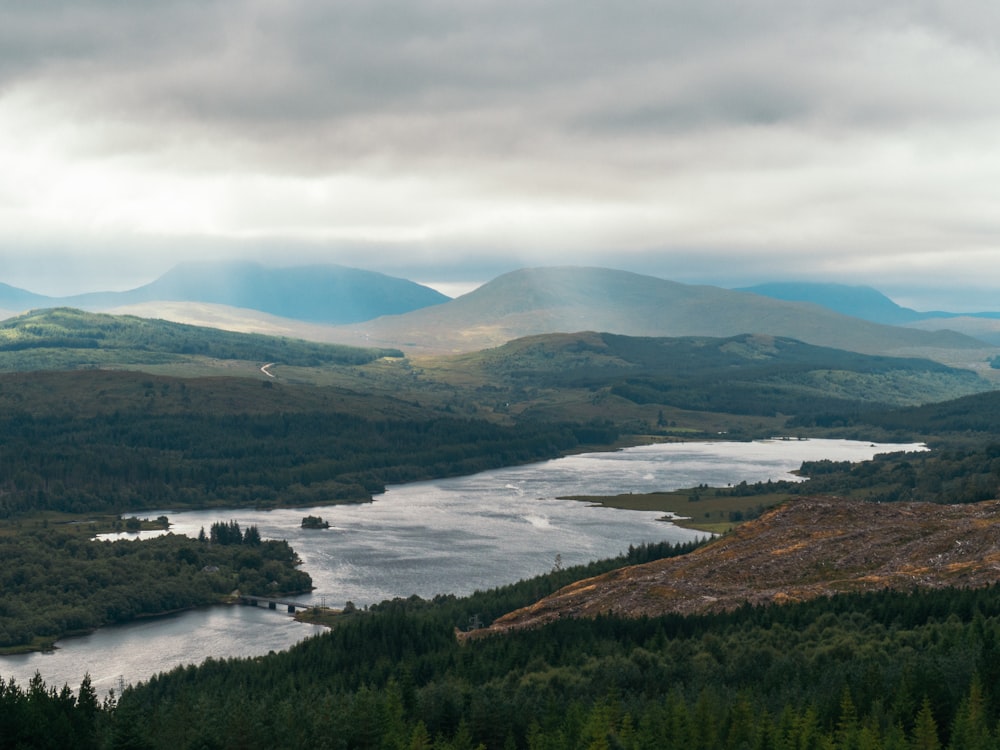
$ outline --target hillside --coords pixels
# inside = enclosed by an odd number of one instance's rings
[[[830,497],[814,497],[792,501],[738,527],[734,532],[685,556],[629,567],[570,585],[532,605],[496,619],[489,631],[498,632],[534,627],[566,617],[590,617],[609,613],[631,617],[730,611],[748,602],[754,605],[800,601],[839,593],[950,587],[981,587],[1000,581],[1000,504],[996,500],[970,505],[942,505],[931,503],[900,503],[880,504]]]
[[[2,283],[0,283],[0,316],[6,310],[23,310],[35,307],[51,306],[53,302],[52,298],[37,294]]]
[[[927,315],[899,305],[885,295],[871,287],[829,283],[775,282],[740,288],[736,290],[792,302],[809,302],[842,314],[888,325],[903,325],[924,319]]]
[[[909,327],[927,331],[936,331],[945,328],[976,338],[992,346],[1000,346],[1000,312],[958,313],[939,311],[921,312],[900,306],[880,292],[869,287],[837,284],[784,282],[762,284],[737,290],[788,301],[806,302],[818,305],[843,314],[874,322]]]
[[[908,323],[907,327],[923,330],[934,330],[945,324],[950,329],[978,339],[994,347],[1000,347],[1000,314],[984,314],[979,316],[965,315],[950,317],[945,321],[939,318],[930,318]]]
[[[0,371],[25,371],[117,366],[125,367],[180,365],[198,363],[209,366],[220,366],[227,361],[259,363],[280,362],[285,365],[311,367],[335,364],[363,364],[385,356],[403,356],[398,350],[350,347],[253,334],[236,333],[157,320],[85,312],[68,308],[56,308],[35,311],[0,322]]]
[[[449,298],[430,288],[411,281],[375,272],[331,264],[296,267],[270,267],[248,262],[183,263],[151,283],[128,291],[90,293],[59,298],[47,298],[10,287],[0,288],[0,307],[21,310],[34,307],[68,306],[94,311],[106,311],[111,308],[153,302],[187,302],[225,305],[313,323],[342,324],[364,321],[378,316],[399,314],[444,302]]]
[[[516,338],[544,333],[595,330],[635,336],[697,336],[724,337],[755,333],[792,338],[812,344],[872,354],[919,354],[952,361],[983,362],[985,343],[950,331],[928,332],[873,323],[826,310],[815,305],[777,300],[759,295],[707,286],[692,286],[627,272],[597,268],[562,267],[526,269],[506,274],[455,300],[402,315],[380,318],[363,324],[341,327],[345,343],[369,340],[377,345],[394,346],[411,351],[471,351],[499,345]]]
[[[826,413],[853,416],[864,410],[942,401],[987,390],[992,386],[974,373],[923,359],[885,357],[847,352],[769,336],[743,335],[726,338],[684,337],[634,337],[603,333],[548,334],[515,340],[497,348],[464,354],[403,360],[401,350],[326,344],[284,337],[240,333],[125,315],[118,316],[60,308],[31,312],[0,323],[0,371],[17,372],[98,368],[140,370],[156,374],[186,377],[217,374],[277,382],[337,386],[378,399],[407,400],[444,413],[462,412],[505,420],[526,417],[578,421],[599,418],[637,425],[664,420],[661,409],[772,417],[795,415],[803,425]]]
[[[766,416],[795,415],[804,423],[823,413],[853,414],[880,405],[916,405],[985,391],[992,386],[972,372],[951,368],[929,360],[868,355],[815,346],[790,339],[759,335],[742,335],[725,338],[691,337],[635,337],[604,333],[585,333],[531,336],[480,352],[417,360],[424,375],[437,380],[504,391],[506,400],[514,405],[533,393],[535,411],[542,407],[546,389],[565,398],[572,393],[580,394],[573,408],[579,413],[612,414],[628,403],[654,421],[663,407],[694,411]]]

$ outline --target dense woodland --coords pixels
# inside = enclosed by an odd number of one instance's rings
[[[102,413],[81,418],[67,413],[39,416],[23,413],[0,414],[0,433],[5,436],[0,452],[5,471],[0,475],[0,519],[40,509],[73,512],[118,512],[168,507],[313,505],[341,501],[366,502],[386,484],[474,472],[490,468],[554,457],[585,442],[611,442],[617,433],[608,425],[528,424],[512,427],[479,420],[439,417],[424,419],[372,419],[331,410],[293,413]]]
[[[459,642],[454,630],[471,616],[530,602],[547,585],[540,580],[460,599],[398,600],[353,615],[326,634],[266,659],[209,661],[199,667],[179,668],[100,703],[86,684],[78,695],[35,683],[0,687],[0,745],[43,747],[242,748],[291,747],[350,748],[567,748],[705,748],[996,748],[999,746],[1000,588],[850,595],[779,607],[739,609],[731,614],[630,620],[609,617],[559,621],[539,629]]]
[[[311,590],[311,576],[297,567],[298,559],[286,541],[262,541],[255,526],[242,530],[230,524],[215,524],[201,540],[172,534],[145,540],[91,541],[87,534],[32,523],[15,535],[0,535],[0,631],[0,648],[44,645],[67,633],[81,632],[143,616],[217,603],[234,591],[261,595],[283,592],[301,592]]]

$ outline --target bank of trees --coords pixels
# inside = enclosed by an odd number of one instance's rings
[[[0,418],[4,471],[0,478],[0,519],[39,510],[118,512],[158,507],[296,505],[366,500],[390,483],[477,472],[484,469],[554,457],[586,440],[613,441],[616,431],[604,425],[528,424],[512,427],[482,421],[451,418],[379,420],[329,411],[302,413],[256,414],[99,414],[83,418],[67,414],[36,417],[19,413]]]
[[[213,603],[235,590],[256,594],[308,591],[311,587],[310,575],[297,567],[298,559],[286,541],[261,541],[255,527],[248,528],[240,537],[241,542],[198,540],[171,534],[147,540],[92,541],[77,533],[34,525],[13,536],[0,535],[0,611],[0,647],[41,645],[67,634],[148,615]],[[219,524],[228,532],[233,530],[229,524]]]
[[[235,731],[246,748],[271,742],[297,746],[343,747],[538,748],[722,748],[995,747],[999,700],[997,684],[1000,590],[843,597],[794,606],[741,610],[731,615],[624,620],[612,617],[561,621],[537,630],[503,635],[461,645],[454,638],[452,621],[438,616],[432,603],[390,603],[288,653],[262,662],[219,662],[158,677],[122,698],[151,731],[145,738],[161,747],[173,732],[173,742],[235,743]]]
[[[393,601],[354,615],[325,635],[304,642],[287,652],[253,660],[213,660],[156,677],[95,709],[90,695],[78,709],[66,695],[37,686],[0,695],[17,706],[12,715],[30,722],[29,704],[38,703],[40,713],[65,714],[62,727],[83,721],[98,746],[179,747],[488,748],[601,748],[711,750],[730,748],[1000,748],[1000,589],[994,588],[849,595],[792,605],[740,609],[728,614],[692,617],[564,619],[541,628],[459,643],[454,628],[475,612],[490,611],[492,597],[509,598],[512,592],[483,592],[464,599]]]

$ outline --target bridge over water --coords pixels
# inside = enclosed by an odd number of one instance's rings
[[[308,605],[303,603],[290,600],[247,595],[240,595],[239,600],[241,604],[258,607],[266,605],[270,610],[277,610],[278,606],[286,607],[289,614],[294,614],[296,611],[309,609],[316,605]]]

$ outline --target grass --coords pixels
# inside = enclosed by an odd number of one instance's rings
[[[104,533],[112,533],[126,531],[126,521],[113,514],[89,513],[74,513],[54,511],[36,511],[13,518],[0,518],[0,537],[10,537],[26,531],[36,531],[44,529],[54,529],[88,538]],[[163,525],[155,519],[140,516],[139,529],[131,529],[144,531],[164,529]]]
[[[661,512],[672,514],[664,518],[679,527],[717,534],[725,533],[733,529],[744,519],[756,517],[762,511],[786,501],[791,496],[786,493],[772,493],[743,496],[716,495],[716,488],[699,487],[668,492],[640,493],[631,493],[609,496],[569,496],[565,498],[582,501],[603,507],[632,510]]]
[[[294,616],[294,620],[309,624],[318,625],[330,628],[343,623],[348,619],[359,615],[356,611],[347,611],[324,607],[313,607],[303,610],[297,610]]]

